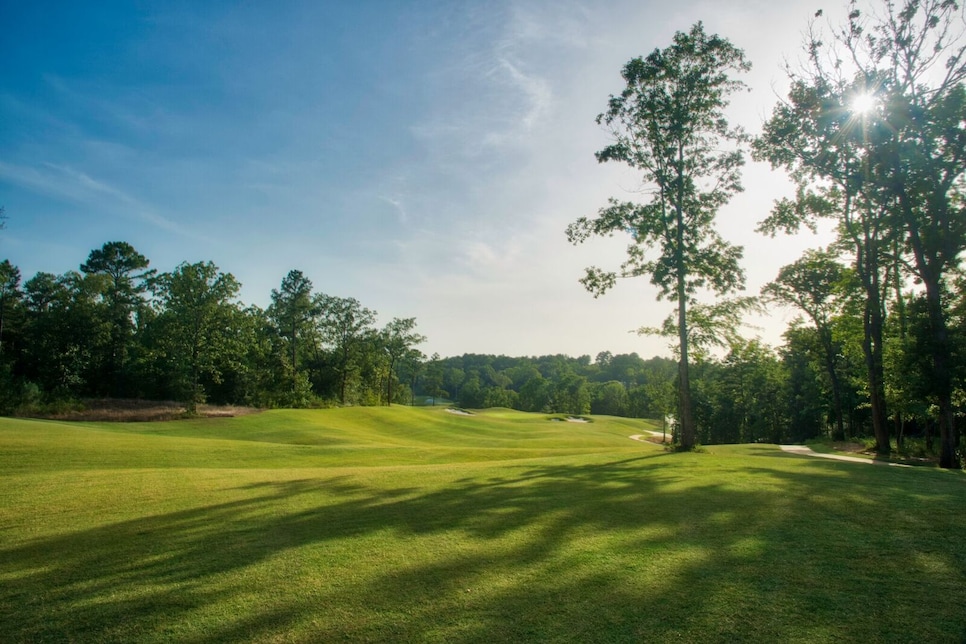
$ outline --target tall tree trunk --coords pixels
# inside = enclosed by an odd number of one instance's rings
[[[893,246],[892,286],[896,302],[895,311],[899,324],[899,338],[904,351],[907,347],[907,315],[902,290],[901,251],[899,238],[894,238]],[[905,401],[901,397],[897,402],[894,412],[894,421],[897,449],[901,454],[904,450],[904,429],[905,421],[903,411]]]
[[[392,401],[392,388],[393,372],[395,361],[394,357],[390,359],[388,372],[386,377],[387,381],[387,394],[386,405],[391,407]]]
[[[863,349],[867,371],[873,430],[876,441],[876,454],[887,457],[891,452],[884,388],[884,372],[882,351],[883,331],[883,321],[877,296],[875,302],[867,301],[864,316],[864,328]]]
[[[341,370],[340,391],[340,404],[344,406],[346,399],[347,376],[349,356],[348,341],[343,337],[343,350]]]
[[[297,327],[293,318],[292,335],[292,350],[291,354],[292,366],[292,390],[294,394],[297,390],[297,347],[296,343],[297,335]]]
[[[827,328],[821,328],[819,332],[825,355],[825,365],[830,379],[835,415],[837,436],[847,439],[844,427],[844,417],[841,390],[841,383],[836,368],[835,351],[831,336],[831,331]]]
[[[123,355],[124,351],[122,344],[121,333],[121,328],[119,324],[113,329],[111,344],[111,360],[110,368],[112,372],[111,380],[112,384],[112,395],[119,398],[123,397],[122,386]]]
[[[2,355],[3,349],[3,344],[2,340],[3,334],[4,314],[5,308],[5,298],[0,296],[0,355]]]
[[[882,302],[882,291],[880,281],[880,256],[878,234],[874,223],[866,221],[863,225],[861,241],[853,232],[853,239],[856,243],[856,266],[866,295],[863,313],[863,340],[862,345],[866,368],[872,419],[873,431],[876,441],[876,453],[881,456],[888,456],[891,452],[885,400],[883,354],[884,312]]]
[[[678,278],[678,327],[680,347],[679,378],[679,406],[680,445],[683,450],[690,450],[694,448],[696,441],[696,430],[693,418],[692,402],[689,378],[688,335],[686,312],[686,295],[683,275]]]
[[[948,360],[951,350],[946,322],[941,299],[941,290],[937,280],[923,280],[925,285],[932,347],[933,385],[939,409],[940,449],[940,468],[954,468],[959,466],[956,454],[956,442],[955,417],[952,399],[952,375]]]
[[[197,404],[199,397],[199,382],[200,378],[199,371],[199,340],[196,336],[192,345],[191,368],[191,389],[190,398],[187,405],[186,411],[193,415],[197,410]]]
[[[848,439],[845,429],[843,406],[841,392],[841,385],[833,365],[830,369],[830,376],[832,383],[833,404],[835,409],[836,431],[838,436],[846,440]]]
[[[951,370],[948,360],[951,353],[948,331],[942,298],[942,291],[940,271],[941,261],[936,255],[928,255],[921,235],[913,219],[909,216],[907,228],[916,263],[918,275],[922,280],[926,293],[926,299],[930,330],[930,351],[933,369],[931,384],[939,409],[940,449],[940,468],[954,468],[959,466],[956,454],[956,440],[955,417],[952,399],[953,383]]]
[[[946,198],[953,186],[954,173],[940,181],[933,175],[936,192],[930,195],[925,213],[917,213],[915,202],[906,191],[906,185],[901,181],[896,182],[894,189],[902,209],[907,237],[915,259],[917,275],[925,287],[931,339],[930,351],[933,369],[931,386],[939,407],[940,449],[940,468],[959,468],[956,452],[957,437],[954,408],[952,402],[953,382],[951,370],[948,360],[951,350],[942,298],[942,280],[948,261],[954,266],[959,253],[951,228],[951,222],[960,215]],[[899,154],[893,154],[893,167],[902,170],[904,164]],[[917,214],[925,214],[926,220],[921,220]],[[900,172],[896,172],[897,177],[905,176]]]
[[[686,286],[687,266],[685,259],[684,237],[685,227],[683,206],[684,202],[684,178],[682,174],[684,166],[684,147],[679,143],[677,150],[678,161],[675,188],[677,192],[677,201],[674,214],[675,230],[675,259],[677,272],[678,330],[680,349],[679,378],[679,414],[681,449],[692,450],[696,442],[696,429],[694,424],[689,373],[689,349],[687,319],[687,290]]]

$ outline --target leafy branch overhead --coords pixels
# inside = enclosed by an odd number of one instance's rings
[[[710,350],[715,348],[731,350],[741,345],[744,341],[739,331],[743,326],[747,326],[746,316],[763,312],[763,305],[759,298],[751,296],[743,296],[722,299],[710,304],[700,303],[692,304],[689,311],[688,341],[692,352],[701,356],[706,356]],[[665,318],[660,327],[640,327],[636,332],[640,335],[653,335],[674,338],[678,333],[676,316],[672,314]]]

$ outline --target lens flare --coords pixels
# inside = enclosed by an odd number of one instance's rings
[[[872,94],[866,93],[855,96],[851,103],[851,108],[852,112],[861,115],[866,115],[873,111],[877,103],[876,99]]]

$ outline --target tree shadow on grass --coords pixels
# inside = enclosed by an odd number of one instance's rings
[[[674,640],[839,641],[843,639],[890,639],[915,631],[922,639],[965,632],[966,617],[948,613],[949,602],[922,604],[918,597],[940,593],[960,606],[966,598],[964,548],[947,552],[928,546],[962,534],[963,518],[950,518],[938,529],[927,517],[952,509],[948,487],[935,486],[913,506],[897,499],[910,480],[906,472],[870,467],[864,476],[848,471],[849,464],[789,467],[782,453],[771,450],[753,472],[724,469],[699,486],[688,479],[700,457],[659,454],[583,465],[511,465],[476,470],[497,475],[466,476],[458,469],[428,474],[426,484],[348,476],[260,482],[236,487],[230,501],[103,526],[0,550],[0,629],[14,640],[155,641],[301,640],[306,641],[667,641]],[[752,475],[761,487],[731,482],[733,477]],[[898,506],[904,518],[883,521]]]

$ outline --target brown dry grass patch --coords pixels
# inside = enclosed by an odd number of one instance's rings
[[[836,452],[853,453],[872,453],[872,451],[867,448],[865,444],[851,441],[836,441],[832,443],[832,447]]]
[[[135,399],[84,399],[77,408],[37,416],[53,420],[101,422],[149,422],[173,420],[186,417],[187,409],[183,403],[172,401],[154,401]],[[195,416],[204,417],[232,417],[260,412],[257,408],[238,406],[198,405]]]

